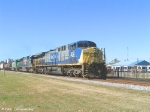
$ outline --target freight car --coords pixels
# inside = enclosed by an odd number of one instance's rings
[[[12,66],[11,62],[7,63],[4,63],[4,69],[7,70],[11,70]]]
[[[0,63],[0,70],[11,70],[11,66],[12,68],[11,64],[12,65],[11,63],[3,62],[4,63]]]
[[[77,76],[88,77],[97,77],[101,78],[106,79],[107,71],[107,69],[105,63],[105,48],[103,52],[102,49],[97,48],[95,43],[91,41],[79,41],[71,44],[64,45],[56,48],[56,49],[45,52],[40,53],[34,56],[33,62],[33,66],[34,70],[36,73],[53,74],[60,74],[65,75],[79,77]]]
[[[0,63],[0,70],[3,70],[4,68],[4,63]]]

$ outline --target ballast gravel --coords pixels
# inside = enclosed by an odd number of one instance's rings
[[[120,87],[128,89],[139,90],[143,90],[150,91],[150,86],[144,86],[129,84],[123,84],[117,83],[105,82],[99,81],[85,80],[71,78],[61,77],[55,76],[51,76],[39,75],[42,76],[58,79],[65,80],[77,82],[89,83],[93,84],[106,85],[107,86]]]

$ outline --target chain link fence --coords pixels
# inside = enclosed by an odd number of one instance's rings
[[[108,69],[108,73],[107,76],[110,77],[126,78],[132,78],[136,79],[134,78],[139,79],[150,79],[150,72],[146,69],[132,69],[132,68],[129,70],[123,69],[121,70],[117,69],[119,70],[113,69]]]

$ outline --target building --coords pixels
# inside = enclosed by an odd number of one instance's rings
[[[149,70],[150,72],[150,63],[144,60],[138,60],[134,62],[130,61],[122,61],[115,64],[114,63],[112,68],[113,70],[126,71],[130,71],[131,67],[133,70],[133,68],[139,70]]]
[[[13,59],[8,59],[7,58],[6,63],[12,63],[13,61]]]

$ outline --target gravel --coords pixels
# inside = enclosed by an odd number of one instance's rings
[[[48,77],[52,78],[64,80],[78,82],[88,83],[93,84],[106,85],[107,86],[120,87],[128,89],[139,90],[143,90],[150,91],[150,86],[144,86],[129,84],[122,84],[118,83],[104,82],[99,81],[85,80],[71,78],[61,77],[55,76],[51,76],[39,75],[42,76]]]

